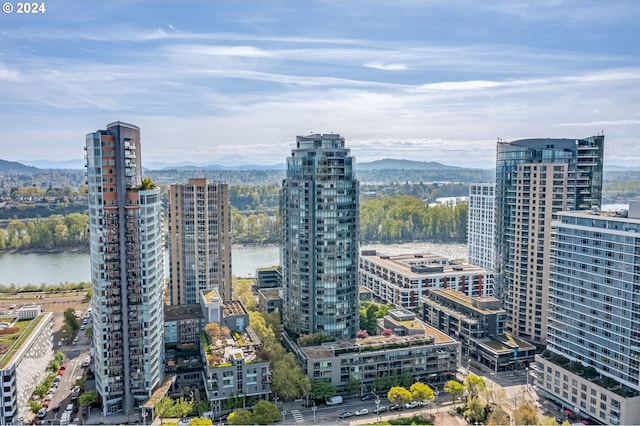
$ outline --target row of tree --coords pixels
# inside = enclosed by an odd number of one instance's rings
[[[369,241],[378,241],[391,242],[413,240],[465,241],[466,237],[468,205],[463,203],[454,206],[442,205],[430,206],[418,198],[406,195],[363,200],[361,204],[360,221],[361,239]]]
[[[0,229],[0,250],[5,249],[50,249],[56,247],[67,247],[88,246],[88,215],[80,213],[72,213],[65,216],[55,215],[44,218],[37,218],[26,221],[18,220],[11,220],[5,229]]]

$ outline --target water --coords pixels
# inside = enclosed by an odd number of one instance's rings
[[[88,252],[62,252],[60,253],[0,253],[0,285],[9,285],[14,284],[19,287],[30,284],[38,285],[43,284],[53,285],[68,282],[75,282],[90,281],[90,257]],[[234,246],[232,252],[232,261],[233,275],[241,277],[254,277],[256,268],[261,267],[268,267],[280,264],[279,247],[274,245],[265,246]],[[466,244],[410,243],[385,245],[381,244],[371,244],[363,245],[361,249],[374,249],[383,254],[392,255],[411,253],[434,253],[454,259],[464,259],[467,255]]]

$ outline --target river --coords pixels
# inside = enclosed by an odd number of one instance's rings
[[[0,253],[0,285],[8,286],[14,284],[18,287],[30,284],[38,285],[43,284],[51,285],[69,282],[75,282],[90,281],[90,255],[86,252],[60,252],[58,253]],[[256,268],[276,265],[280,263],[278,246],[269,245],[267,246],[234,246],[232,250],[232,269],[234,275],[242,277],[254,277]],[[391,255],[411,253],[433,253],[446,256],[452,259],[467,258],[467,249],[465,244],[411,243],[386,245],[380,244],[372,244],[363,245],[360,249],[374,249],[381,253]]]

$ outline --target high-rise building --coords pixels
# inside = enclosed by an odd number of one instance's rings
[[[191,178],[187,184],[172,184],[169,193],[170,281],[170,303],[174,305],[199,303],[200,291],[206,291],[217,288],[224,301],[232,300],[231,244],[230,239],[231,217],[228,186],[226,183],[212,182],[202,178]]]
[[[489,271],[494,271],[494,255],[495,221],[494,217],[495,203],[495,183],[476,183],[470,184],[469,195],[469,204],[467,233],[468,263],[479,266]]]
[[[507,329],[512,335],[526,339],[538,345],[544,345],[546,340],[548,291],[551,223],[557,212],[590,208],[601,203],[604,136],[600,135],[582,139],[528,139],[509,142],[499,141],[497,147],[496,182],[496,218],[495,241],[496,295],[502,300],[508,316]]]
[[[286,177],[283,183],[280,203],[283,229],[281,255],[284,295],[284,328],[294,335],[324,333],[340,339],[354,338],[358,327],[358,274],[359,185],[355,173],[355,160],[345,146],[345,139],[337,134],[314,134],[307,136],[298,136],[296,147],[287,159]]]
[[[547,351],[537,358],[537,388],[540,393],[584,418],[588,417],[602,424],[640,424],[640,202],[631,202],[629,211],[618,214],[600,213],[596,210],[575,212],[561,212],[553,223],[554,234],[552,244]]]
[[[107,125],[106,129],[87,134],[86,147],[90,234],[94,363],[96,385],[104,415],[122,412],[129,414],[148,399],[163,377],[163,308],[164,252],[162,218],[163,214],[160,191],[151,181],[141,177],[140,129],[130,124],[116,122]]]

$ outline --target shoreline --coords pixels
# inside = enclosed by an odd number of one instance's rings
[[[89,247],[59,247],[57,248],[46,249],[42,248],[32,248],[22,249],[22,248],[4,249],[0,250],[0,254],[44,254],[67,253],[89,253]]]

